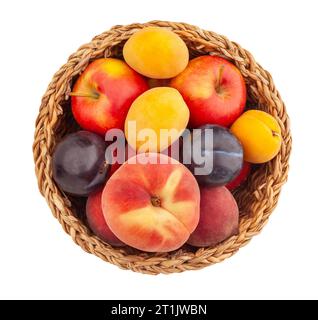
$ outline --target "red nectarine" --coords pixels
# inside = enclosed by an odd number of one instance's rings
[[[134,100],[142,93],[148,89],[148,84],[144,78],[128,66],[125,62],[118,59],[110,58],[100,59],[92,61],[80,76],[76,82],[73,89],[71,101],[73,114],[76,120],[82,128],[104,135],[108,129],[117,128],[123,130],[126,116],[129,108]]]
[[[238,230],[239,214],[237,203],[229,190],[225,187],[202,187],[200,190],[201,199],[200,206],[200,220],[198,225],[194,232],[191,235],[188,242],[191,245],[199,247],[214,246],[233,235],[237,234]]]
[[[218,124],[224,126],[229,126],[236,120],[243,111],[246,101],[246,88],[244,80],[240,72],[236,66],[225,59],[217,56],[211,56],[207,55],[198,57],[190,61],[186,69],[171,81],[171,86],[177,89],[182,95],[190,111],[190,124],[193,128],[208,124]]]
[[[111,245],[116,246],[121,246],[126,245],[118,239],[109,228],[104,218],[101,205],[102,193],[103,189],[91,194],[88,198],[86,204],[86,213],[88,224],[94,234],[98,236],[102,240]]]

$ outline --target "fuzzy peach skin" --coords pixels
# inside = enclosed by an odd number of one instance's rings
[[[102,208],[105,219],[110,228],[121,241],[137,249],[150,252],[168,252],[180,248],[187,240],[198,224],[199,218],[200,192],[197,182],[189,170],[181,163],[165,155],[153,153],[141,154],[131,158],[118,169],[107,182],[102,195]],[[151,163],[144,163],[147,158]]]
[[[88,224],[91,229],[95,235],[105,242],[111,245],[116,246],[124,246],[125,244],[118,239],[109,228],[107,224],[103,215],[101,202],[102,198],[102,193],[103,189],[100,190],[89,195],[86,204],[86,215]]]
[[[239,210],[236,202],[230,191],[225,187],[201,187],[200,221],[197,227],[190,237],[187,243],[191,245],[199,247],[214,246],[230,237],[238,233],[239,214]]]
[[[94,61],[87,66],[74,85],[71,95],[71,101],[73,116],[82,128],[99,134],[104,135],[106,131],[113,128],[124,129],[124,123],[128,110],[135,98],[148,89],[148,84],[144,78],[128,66],[125,62],[118,59],[110,58],[102,58]]]
[[[171,86],[179,90],[190,110],[190,126],[194,128],[207,124],[218,124],[224,126],[228,126],[232,124],[243,111],[246,103],[246,86],[243,78],[239,70],[235,65],[220,57],[207,55],[198,57],[190,61],[186,69],[171,81]]]

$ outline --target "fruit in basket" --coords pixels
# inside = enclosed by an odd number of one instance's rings
[[[151,152],[158,152],[165,149],[171,144],[178,139],[186,127],[189,119],[189,110],[181,95],[176,89],[167,87],[157,87],[146,91],[135,100],[129,109],[125,123],[125,135],[128,142],[138,153],[150,151]]]
[[[102,198],[102,194],[103,188],[89,195],[86,204],[86,215],[88,224],[94,234],[98,236],[102,240],[107,243],[113,246],[123,246],[124,244],[115,236],[106,223],[105,219],[103,215],[101,202]]]
[[[274,158],[278,153],[280,149],[282,141],[280,126],[274,117],[264,111],[256,110],[249,110],[244,113],[235,121],[231,127],[231,132],[236,136],[243,146],[244,152],[244,160],[253,163],[264,163]]]
[[[243,164],[242,168],[239,174],[235,178],[225,185],[229,190],[233,190],[235,189],[245,182],[250,172],[251,168],[251,164],[247,162],[244,161]]]
[[[122,165],[110,178],[106,184],[102,197],[102,206],[105,219],[110,228],[121,241],[137,249],[150,252],[168,252],[179,248],[185,243],[198,224],[199,215],[200,192],[197,182],[189,170],[181,163],[163,154],[151,153],[147,154],[139,154]]]
[[[131,36],[125,44],[123,50],[123,55],[126,62],[135,70],[139,73],[150,78],[165,79],[174,77],[185,69],[189,60],[189,54],[187,46],[179,36],[166,28],[154,27],[147,27],[138,31]]]
[[[228,126],[232,124],[243,111],[246,101],[246,86],[243,78],[240,72],[235,65],[220,57],[207,55],[198,57],[190,61],[186,69],[171,81],[171,86],[179,90],[188,106],[190,110],[190,126],[197,127],[206,124],[218,124],[224,126]]]
[[[229,190],[225,187],[200,187],[200,194],[201,198],[200,203],[200,220],[198,225],[194,232],[191,235],[187,243],[194,246],[201,247],[214,246],[232,236],[238,233],[239,211],[236,201]]]
[[[71,94],[71,102],[73,115],[76,120],[83,129],[104,135],[106,131],[113,128],[124,129],[124,122],[129,108],[134,99],[149,88],[145,79],[131,68],[124,62],[118,59],[107,58],[92,61],[76,81]]]
[[[243,150],[241,145],[237,138],[226,128],[218,125],[205,125],[193,130],[191,134],[183,136],[182,153],[183,161],[195,176],[199,184],[211,186],[219,186],[224,185],[231,181],[240,173],[243,163]]]
[[[80,131],[66,136],[56,147],[53,154],[52,161],[53,177],[55,181],[62,190],[73,195],[86,196],[97,189],[105,183],[108,171],[110,166],[105,159],[106,142],[98,135],[87,131]]]

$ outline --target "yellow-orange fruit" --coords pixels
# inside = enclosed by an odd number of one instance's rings
[[[190,235],[195,229],[199,222],[200,192],[199,187],[193,175],[185,166],[177,161],[162,154],[150,153],[148,154],[139,154],[123,164],[109,179],[102,194],[102,209],[106,222],[114,234],[123,242],[140,250],[152,252],[166,252],[178,249],[187,241]],[[149,162],[145,163],[146,158]]]
[[[158,27],[146,27],[133,34],[124,45],[123,52],[124,58],[129,66],[141,74],[150,78],[165,79],[174,77],[185,69],[189,60],[189,54],[187,46],[184,42],[178,35],[167,29]]]
[[[280,127],[276,119],[266,112],[258,110],[249,110],[244,113],[235,121],[231,127],[232,132],[242,144],[244,152],[244,160],[251,163],[263,163],[271,160],[276,156],[280,149],[282,140]]]
[[[146,91],[135,100],[131,106],[128,112],[125,123],[125,132],[126,138],[131,147],[140,152],[158,152],[165,149],[179,138],[186,127],[189,120],[189,110],[181,95],[176,89],[167,87],[157,87]]]

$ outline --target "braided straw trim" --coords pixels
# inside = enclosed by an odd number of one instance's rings
[[[236,43],[230,41],[225,37],[188,24],[162,21],[153,21],[143,24],[119,25],[93,38],[91,42],[80,47],[68,60],[53,77],[43,97],[36,123],[35,135],[33,148],[35,167],[39,189],[47,201],[55,218],[60,222],[63,228],[82,249],[122,268],[148,274],[172,273],[198,269],[220,262],[236,253],[240,248],[249,242],[252,237],[260,232],[277,203],[281,188],[287,179],[289,157],[291,149],[291,141],[289,119],[283,102],[273,82],[271,75],[256,62],[251,54]],[[262,165],[249,176],[247,183],[234,194],[239,204],[241,216],[238,236],[234,236],[215,247],[195,249],[186,245],[177,251],[169,253],[145,253],[128,247],[122,248],[114,248],[95,237],[80,219],[80,214],[83,203],[77,199],[69,197],[60,191],[52,179],[51,158],[54,147],[64,134],[76,130],[76,125],[70,111],[69,96],[74,79],[85,69],[89,62],[96,58],[113,56],[120,57],[123,44],[136,31],[147,26],[157,26],[169,28],[181,37],[187,44],[192,57],[204,54],[215,54],[226,58],[233,62],[240,70],[247,84],[249,101],[253,106],[268,112],[274,116],[279,123],[282,131],[283,143],[280,151],[276,158],[266,164]]]

